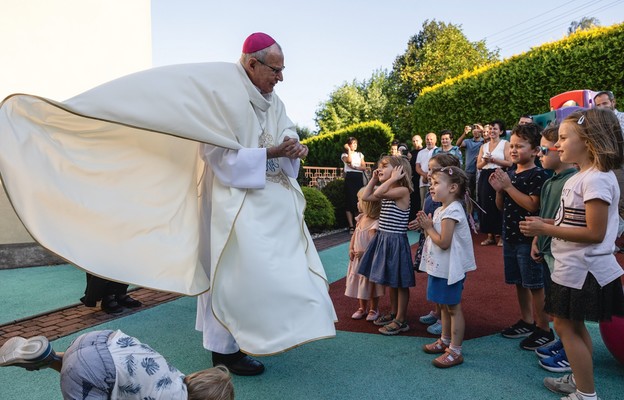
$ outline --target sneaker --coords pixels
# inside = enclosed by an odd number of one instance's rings
[[[520,347],[526,350],[534,350],[540,347],[548,345],[555,341],[554,331],[550,330],[548,332],[536,327],[534,331],[527,337],[520,342]]]
[[[573,380],[573,374],[567,374],[562,377],[558,378],[552,378],[550,377],[544,378],[544,386],[551,391],[556,393],[565,394],[570,394],[576,392],[576,385]]]
[[[503,330],[501,333],[502,336],[508,338],[517,338],[526,337],[530,335],[536,329],[535,324],[529,324],[523,321],[524,320],[519,320],[517,323]]]
[[[363,318],[366,314],[365,310],[361,308],[359,308],[353,313],[354,314],[350,317],[355,320],[359,320]]]
[[[462,355],[456,353],[449,348],[447,348],[444,354],[438,357],[431,362],[435,367],[442,368],[449,368],[463,363],[464,359]]]
[[[437,320],[436,322],[428,327],[426,328],[427,332],[433,335],[437,335],[437,336],[441,335],[442,331],[442,325],[440,320]]]
[[[379,316],[379,312],[376,310],[371,310],[373,309],[369,310],[366,320],[367,321],[371,322],[376,320]]]
[[[543,368],[549,371],[554,372],[570,372],[572,371],[564,349],[563,348],[560,352],[551,357],[545,358],[539,360],[539,365]]]
[[[423,316],[419,317],[419,322],[426,325],[431,325],[437,322],[439,318],[435,315],[434,311],[430,311],[428,314]]]
[[[449,346],[444,343],[440,338],[433,343],[423,345],[423,350],[425,353],[432,354],[439,354],[444,353]]]
[[[31,371],[46,367],[53,361],[58,358],[49,343],[48,339],[42,336],[36,336],[29,339],[21,337],[13,337],[7,340],[0,349],[0,366],[16,366],[24,368]]]
[[[387,324],[379,329],[379,332],[384,335],[391,336],[396,335],[402,332],[409,331],[409,325],[405,322],[401,322],[395,319],[391,323]]]
[[[567,396],[561,398],[560,400],[583,400],[586,398],[577,392],[573,392],[575,393],[568,394]],[[596,397],[597,400],[601,400],[600,397]]]
[[[539,358],[547,358],[555,356],[560,351],[563,349],[563,344],[560,339],[555,341],[555,342],[549,345],[545,346],[535,349],[535,352]]]
[[[395,314],[387,314],[385,315],[379,316],[373,323],[378,326],[384,326],[388,324],[393,321],[396,316]]]

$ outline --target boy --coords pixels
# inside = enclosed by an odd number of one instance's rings
[[[18,366],[32,371],[44,368],[52,368],[60,373],[61,389],[64,399],[84,399],[95,400],[116,399],[219,400],[234,400],[234,388],[227,368],[220,366],[200,371],[186,376],[166,361],[163,356],[133,337],[127,335],[120,331],[101,330],[86,333],[75,339],[65,353],[55,353],[46,337],[37,336],[27,339],[16,336],[6,341],[0,349],[0,366]]]
[[[496,191],[496,206],[503,211],[503,246],[505,277],[506,283],[515,285],[521,314],[521,318],[517,323],[501,332],[502,336],[509,338],[517,338],[526,337],[520,342],[521,349],[534,350],[554,341],[554,332],[550,329],[548,316],[544,311],[544,273],[542,264],[534,262],[531,258],[532,237],[526,237],[520,232],[519,222],[528,216],[536,216],[539,212],[541,187],[549,176],[542,168],[536,167],[535,162],[540,142],[540,128],[535,124],[531,123],[524,125],[518,125],[513,129],[510,139],[510,157],[515,166],[507,174],[498,168],[489,178],[489,182]]]
[[[571,164],[561,162],[558,151],[554,146],[558,139],[558,125],[547,127],[542,133],[540,152],[540,160],[544,168],[554,172],[553,176],[545,182],[541,190],[540,205],[540,217],[546,220],[554,221],[560,202],[561,194],[564,184],[571,176],[577,172],[576,168]],[[552,344],[535,350],[540,359],[539,364],[544,368],[552,372],[569,372],[571,369],[561,342],[557,340]],[[537,236],[533,238],[531,257],[537,262],[544,262],[549,270],[544,276],[547,290],[550,279],[549,274],[554,270],[554,259],[550,249],[551,237],[545,236]],[[548,289],[545,294],[548,295]]]

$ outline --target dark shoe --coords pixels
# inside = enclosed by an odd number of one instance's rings
[[[104,298],[103,298],[101,303],[101,307],[103,311],[109,314],[118,314],[123,312],[124,308],[115,300],[114,296],[108,296]]]
[[[554,331],[550,330],[548,332],[536,327],[533,333],[521,341],[520,347],[526,350],[531,350],[533,351],[543,346],[547,346],[555,341]]]
[[[142,303],[126,294],[127,295],[116,295],[116,302],[120,305],[129,308],[137,308],[142,306]]]
[[[96,307],[97,302],[95,301],[88,301],[86,298],[86,296],[82,296],[84,297],[80,298],[80,301],[84,306],[89,307]]]
[[[535,323],[531,324],[527,323],[521,319],[515,324],[503,330],[501,333],[502,336],[508,338],[518,338],[530,336],[536,328]]]
[[[212,354],[213,366],[219,365],[223,365],[228,368],[230,372],[236,375],[247,376],[258,375],[264,372],[265,367],[261,362],[239,351],[239,352],[231,354],[224,354],[213,352]]]

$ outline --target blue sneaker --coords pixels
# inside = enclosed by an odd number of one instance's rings
[[[424,316],[419,317],[419,322],[426,325],[431,325],[437,322],[439,320],[438,319],[435,314],[434,311],[430,311],[427,315],[422,315]]]
[[[546,358],[553,357],[563,349],[563,345],[560,339],[551,344],[535,349],[535,352],[539,358]]]
[[[427,327],[427,332],[433,335],[439,336],[442,332],[442,325],[440,320],[437,320],[435,323]]]
[[[552,372],[571,372],[572,370],[569,363],[564,349],[561,349],[557,354],[551,357],[540,359],[539,362],[540,366],[545,369]]]

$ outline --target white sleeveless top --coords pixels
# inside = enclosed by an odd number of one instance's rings
[[[505,159],[505,144],[508,141],[501,139],[495,148],[491,153],[492,157],[499,159]],[[481,169],[493,169],[500,168],[500,165],[491,162],[487,164]],[[482,144],[483,150],[483,154],[489,151],[489,143]]]

